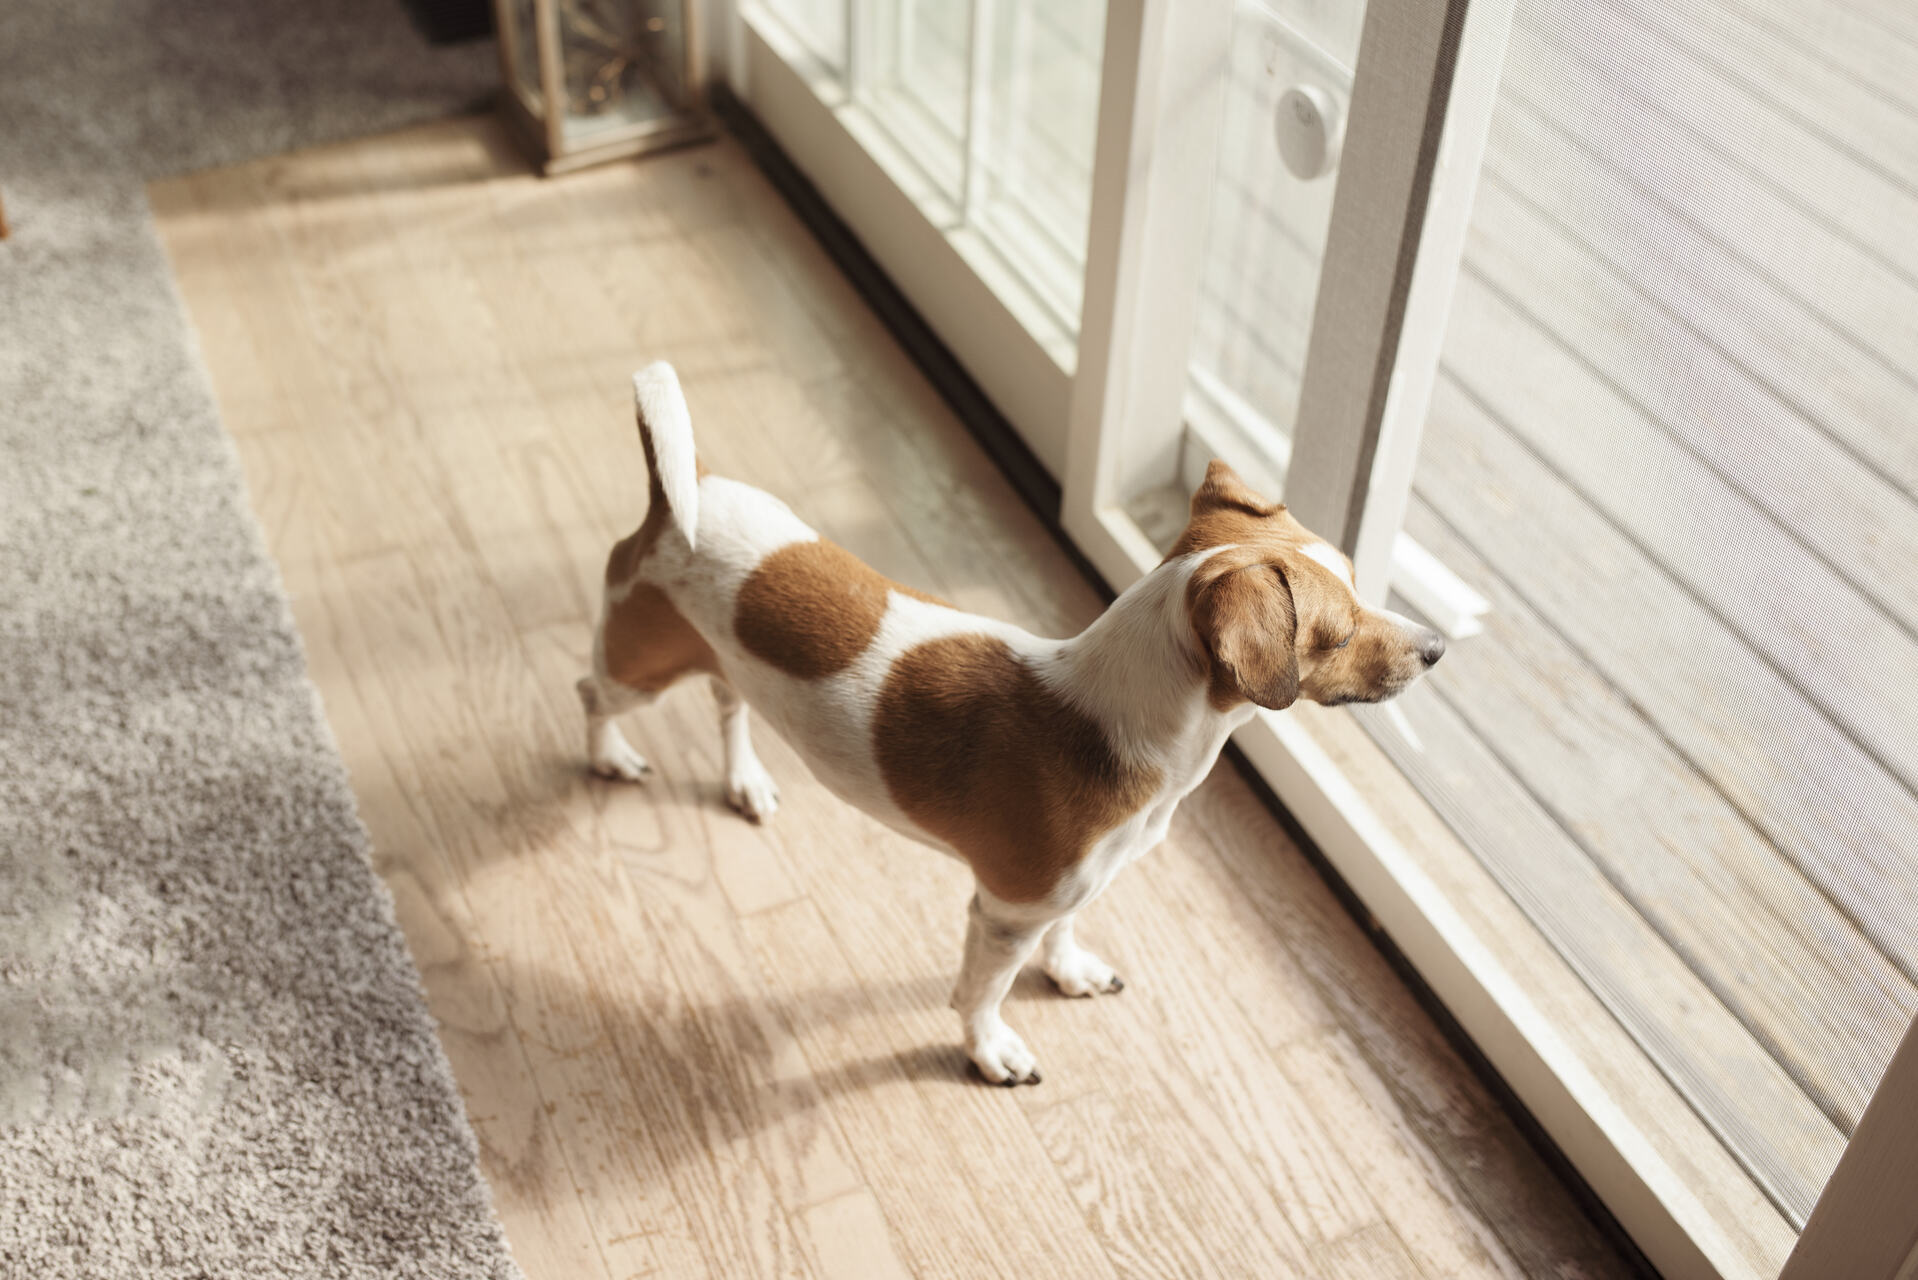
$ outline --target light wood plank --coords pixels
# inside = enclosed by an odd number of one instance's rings
[[[1658,198],[1667,211],[1664,221],[1685,222],[1705,232],[1746,263],[1758,269],[1805,304],[1818,310],[1850,341],[1895,369],[1908,369],[1918,346],[1918,312],[1912,308],[1912,282],[1869,252],[1834,234],[1822,221],[1658,115],[1646,111],[1631,115],[1629,127],[1595,130],[1584,113],[1547,84],[1525,85],[1508,80],[1502,98],[1505,115],[1529,111],[1560,133],[1556,162],[1540,176],[1582,179],[1590,170],[1613,171]],[[1818,245],[1818,253],[1788,252],[1788,247]]]
[[[892,1246],[885,1219],[871,1193],[862,1188],[824,1204],[813,1206],[800,1214],[802,1228],[812,1246],[822,1276],[837,1280],[906,1280],[911,1275]]]
[[[1423,1274],[1401,1241],[1389,1232],[1370,1228],[1343,1238],[1318,1251],[1316,1257],[1327,1275],[1364,1277],[1368,1280],[1403,1280]]]
[[[1587,1223],[1575,1227],[1548,1185],[1554,1180],[1536,1153],[1506,1122],[1499,1107],[1476,1079],[1437,1069],[1444,1039],[1404,986],[1382,980],[1391,968],[1364,936],[1347,928],[1348,918],[1328,886],[1316,876],[1280,885],[1269,877],[1273,848],[1262,807],[1247,788],[1215,773],[1174,820],[1201,851],[1193,871],[1263,920],[1263,944],[1253,954],[1269,958],[1282,950],[1297,964],[1298,979],[1288,978],[1287,989],[1312,991],[1334,1025],[1325,1034],[1348,1033],[1373,1076],[1390,1091],[1393,1106],[1376,1111],[1393,1130],[1401,1124],[1416,1133],[1419,1146],[1437,1155],[1448,1172],[1451,1193],[1494,1227],[1501,1245],[1525,1275],[1549,1274],[1557,1266],[1595,1277],[1629,1274],[1609,1245]],[[1254,1016],[1256,1026],[1269,1031],[1280,1054],[1301,1038],[1285,1029],[1299,1025]],[[1554,1222],[1555,1245],[1543,1250],[1538,1236],[1519,1224]],[[1337,1134],[1355,1117],[1339,1110]],[[1350,1140],[1380,1142],[1378,1135],[1359,1132]]]
[[[1884,97],[1817,52],[1803,29],[1788,36],[1719,5],[1690,7],[1681,12],[1656,0],[1598,0],[1616,8],[1629,10],[1670,42],[1742,79],[1754,90],[1816,126],[1833,145],[1850,151],[1895,177],[1910,181],[1914,156],[1918,156],[1918,113],[1898,109]],[[1827,7],[1813,2],[1800,7],[1800,14],[1814,15]]]
[[[1782,12],[1777,0],[1715,0],[1715,6],[1736,22],[1798,44],[1851,81],[1868,87],[1888,103],[1918,114],[1918,81],[1913,78],[1914,59],[1918,59],[1918,46],[1888,33],[1883,25],[1847,12],[1843,5],[1794,5]]]
[[[1732,633],[1766,659],[1808,702],[1908,786],[1918,785],[1918,750],[1894,691],[1918,688],[1918,638],[1889,619],[1696,456],[1682,449],[1631,403],[1508,303],[1486,289],[1459,290],[1451,321],[1452,379],[1601,510],[1673,580],[1684,585],[1712,613],[1715,627]]]
[[[1529,101],[1546,94],[1614,106],[1613,119],[1629,120],[1630,146],[1658,146],[1668,121],[1691,147],[1734,163],[1697,176],[1713,187],[1713,174],[1748,174],[1765,200],[1799,207],[1820,217],[1829,235],[1847,237],[1903,276],[1908,287],[1918,274],[1918,245],[1900,232],[1918,218],[1918,168],[1900,178],[1862,160],[1714,64],[1699,60],[1627,11],[1595,4],[1555,6],[1549,19],[1516,22],[1508,62],[1510,84],[1522,87]],[[1906,51],[1905,75],[1918,81],[1918,51]],[[1586,123],[1589,135],[1602,132]]]
[[[1824,1047],[1758,1040],[1726,1006],[1749,1012],[1753,1001],[1744,984],[1762,988],[1768,974],[1766,935],[1730,942],[1716,931],[1726,912],[1739,910],[1776,928],[1771,899],[1788,885],[1824,919],[1830,911],[1767,842],[1638,717],[1630,703],[1567,648],[1518,596],[1486,574],[1477,556],[1419,503],[1410,527],[1473,582],[1492,582],[1494,606],[1485,634],[1449,657],[1443,680],[1405,699],[1401,708],[1419,740],[1413,747],[1387,722],[1374,725],[1382,742],[1656,1059],[1667,1073],[1802,1220],[1842,1146],[1843,1132],[1807,1098],[1797,1059]],[[1702,862],[1692,846],[1717,850],[1709,882],[1682,864]],[[1643,865],[1666,861],[1683,887],[1663,885]],[[1740,946],[1760,952],[1759,970],[1741,967]],[[1834,987],[1851,979],[1843,969],[1819,975]]]
[[[1840,0],[1841,8],[1858,13],[1876,25],[1880,31],[1898,35],[1907,46],[1918,47],[1918,11],[1898,0]]]
[[[1605,675],[1748,812],[1766,813],[1794,802],[1814,805],[1849,835],[1829,873],[1852,878],[1863,901],[1868,883],[1897,883],[1898,865],[1867,866],[1905,847],[1895,835],[1881,843],[1854,837],[1859,826],[1910,808],[1911,798],[1733,634],[1720,625],[1574,492],[1513,440],[1448,378],[1435,396],[1422,498],[1475,547],[1500,578],[1523,583],[1531,607],[1563,634],[1577,636],[1588,661],[1602,656]],[[1729,922],[1708,909],[1684,924],[1698,902],[1690,890],[1646,893],[1645,910],[1668,906],[1668,927],[1708,932],[1750,924],[1754,959],[1769,945],[1780,958],[1764,966],[1771,978],[1750,988],[1776,1015],[1771,1034],[1819,1065],[1820,1085],[1842,1114],[1854,1121],[1883,1066],[1884,1054],[1860,1030],[1913,1000],[1912,983],[1801,889],[1780,900],[1791,884],[1733,861],[1719,865],[1713,843],[1660,841],[1666,854],[1614,865],[1614,875],[1657,882],[1690,864],[1705,886],[1745,883],[1772,902],[1762,929],[1755,916]],[[1809,982],[1797,997],[1761,994],[1771,979],[1790,987]],[[1800,932],[1800,923],[1814,918],[1833,924]],[[1523,541],[1502,533],[1515,525],[1530,531]],[[1894,923],[1906,906],[1895,904],[1887,913]],[[1858,1005],[1832,1003],[1843,994],[1859,1000]],[[1496,505],[1483,500],[1485,488],[1499,495]]]
[[[919,964],[876,984],[854,970],[849,958],[869,949],[831,929],[811,901],[766,913],[748,921],[768,983],[806,1010],[798,1025],[809,1064],[835,1106],[871,1187],[897,1237],[902,1258],[916,1275],[1001,1275],[1024,1259],[1044,1258],[1096,1275],[1108,1270],[1103,1254],[1069,1216],[1051,1215],[1056,1231],[1036,1234],[1031,1221],[994,1201],[991,1186],[972,1183],[963,1151],[972,1146],[989,1149],[993,1135],[1011,1137],[1002,1155],[1008,1172],[1031,1165],[1022,1121],[999,1106],[982,1116],[986,1123],[955,1128],[949,1121],[960,1098],[951,1090],[920,1086],[935,1079],[964,1079],[957,1050],[922,1032],[926,1020],[911,1014],[937,1009],[942,983]],[[1019,1194],[1049,1208],[1061,1203],[1055,1175],[1048,1167]],[[1010,1236],[996,1227],[1009,1218],[1015,1229]],[[985,1092],[983,1084],[963,1092]]]
[[[1918,632],[1918,583],[1908,568],[1918,561],[1918,501],[1840,445],[1769,383],[1770,370],[1752,370],[1703,339],[1684,317],[1665,311],[1597,259],[1569,230],[1537,212],[1502,183],[1486,183],[1478,199],[1471,258],[1461,289],[1484,290],[1570,351],[1599,379],[1630,399],[1634,408],[1815,553],[1826,568],[1890,615],[1883,624]],[[1632,452],[1634,464],[1654,469],[1662,459],[1659,450],[1634,448],[1640,434],[1627,433],[1613,447]],[[1452,350],[1462,366],[1483,350],[1467,347],[1462,333]],[[1710,387],[1710,396],[1673,393],[1687,384]]]
[[[1918,491],[1918,441],[1901,410],[1915,392],[1912,371],[1877,359],[1841,333],[1823,311],[1785,291],[1762,264],[1752,264],[1733,254],[1706,229],[1674,215],[1654,196],[1595,165],[1564,173],[1564,182],[1536,182],[1530,175],[1553,164],[1564,139],[1538,118],[1519,108],[1499,116],[1486,187],[1509,190],[1568,230],[1613,271],[1747,369],[1762,371],[1784,399],[1799,407],[1827,433],[1906,492]]]

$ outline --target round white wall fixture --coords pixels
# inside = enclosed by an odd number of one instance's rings
[[[1297,85],[1285,90],[1277,102],[1275,129],[1279,150],[1287,169],[1299,179],[1309,181],[1331,173],[1337,166],[1344,125],[1342,108],[1331,92],[1317,86]]]

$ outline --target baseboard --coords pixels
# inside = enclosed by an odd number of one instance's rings
[[[490,0],[400,0],[413,24],[431,44],[440,45],[456,43],[491,35],[495,28],[494,8]]]

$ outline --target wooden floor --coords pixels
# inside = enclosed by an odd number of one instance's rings
[[[490,121],[467,120],[156,185],[151,197],[377,852],[482,1145],[482,1159],[515,1252],[531,1277],[898,1276],[1614,1277],[1629,1274],[1240,779],[1222,768],[1185,804],[1166,847],[1126,874],[1086,916],[1084,934],[1129,977],[1123,997],[1069,1002],[1029,973],[1007,1008],[1047,1069],[1043,1086],[1006,1092],[971,1081],[945,1003],[962,933],[964,873],[828,798],[777,740],[761,747],[785,792],[776,821],[754,828],[723,806],[715,710],[704,688],[683,688],[629,722],[659,774],[642,789],[587,778],[572,682],[584,666],[604,549],[640,518],[645,487],[626,378],[646,358],[673,358],[688,388],[703,453],[716,469],[778,488],[811,520],[891,574],[1046,632],[1068,633],[1096,614],[1098,600],[732,143],[542,181],[529,176]]]

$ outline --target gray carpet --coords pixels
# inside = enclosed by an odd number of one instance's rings
[[[0,20],[0,192],[15,235],[0,244],[0,1275],[10,1277],[516,1276],[478,1171],[476,1148],[385,893],[370,870],[347,779],[310,684],[276,571],[268,559],[145,205],[143,179],[441,116],[481,100],[495,76],[489,44],[430,51],[410,30],[396,0],[201,0],[172,4],[6,0]]]

